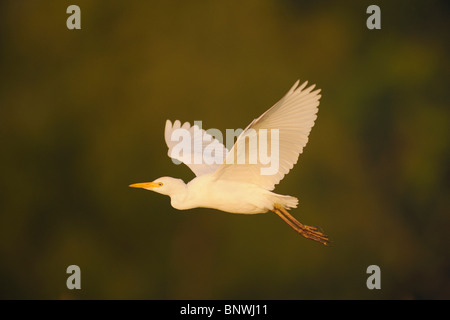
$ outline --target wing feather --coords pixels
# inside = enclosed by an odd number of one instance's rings
[[[294,166],[307,143],[309,134],[316,121],[320,97],[319,90],[313,91],[315,85],[307,87],[307,81],[299,86],[299,79],[282,99],[256,119],[251,122],[241,134],[227,156],[224,163],[220,166],[214,174],[217,179],[251,183],[258,185],[268,190],[272,190]],[[266,129],[265,132],[269,132],[273,129],[278,129],[278,141],[270,140],[271,157],[277,154],[273,152],[278,148],[278,168],[270,169],[271,174],[262,174],[263,168],[268,169],[273,165],[274,157],[271,163],[263,162],[259,150],[260,142],[264,137],[261,129]],[[256,147],[246,141],[252,138],[257,139],[258,143]],[[258,160],[251,163],[252,156]]]
[[[195,125],[191,126],[187,121],[182,125],[178,119],[173,123],[167,119],[165,129],[165,140],[168,147],[168,155],[178,163],[182,162],[188,166],[193,171],[196,176],[212,173],[216,171],[225,158],[228,151],[223,144],[209,134],[204,130]],[[208,152],[204,151],[208,146]]]

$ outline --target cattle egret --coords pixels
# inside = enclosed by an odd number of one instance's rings
[[[192,126],[188,123],[166,121],[165,138],[169,151],[169,156],[184,163],[195,173],[196,177],[187,184],[182,180],[170,177],[162,177],[150,182],[130,184],[130,188],[141,188],[169,196],[173,207],[179,210],[185,210],[199,207],[210,208],[232,213],[251,214],[264,213],[270,211],[274,212],[296,231],[306,238],[328,245],[330,240],[319,228],[302,224],[286,210],[297,207],[298,199],[291,196],[277,194],[271,191],[295,165],[307,142],[309,134],[317,117],[320,95],[320,90],[313,91],[315,85],[307,87],[308,81],[299,86],[300,81],[297,81],[284,97],[259,117],[251,122],[238,137],[232,148],[228,151],[223,144],[206,131],[196,125]],[[263,169],[268,169],[268,163],[258,151],[262,145],[248,142],[252,137],[261,142],[271,138],[276,142],[270,144],[271,153],[277,156],[276,172],[263,173]],[[180,152],[180,139],[173,139],[176,131],[195,135],[192,142]],[[196,153],[201,155],[201,161],[194,161]],[[200,143],[194,139],[200,137]]]

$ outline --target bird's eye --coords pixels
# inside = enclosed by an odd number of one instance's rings
[[[158,184],[160,187],[164,185],[162,184],[164,183],[160,182]]]

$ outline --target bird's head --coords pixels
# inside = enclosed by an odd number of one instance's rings
[[[185,183],[181,179],[177,179],[170,177],[162,177],[157,179],[152,182],[137,183],[129,185],[129,187],[137,188],[141,188],[152,191],[162,194],[167,195],[171,195],[179,189],[185,187]]]

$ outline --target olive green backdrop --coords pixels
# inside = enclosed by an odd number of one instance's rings
[[[0,133],[1,137],[0,222],[0,298],[11,299],[450,299],[449,214],[450,210],[449,41],[449,4],[445,1],[376,1],[381,9],[382,30],[366,29],[366,8],[373,2],[363,1],[73,1],[1,1],[0,5]],[[186,121],[202,120],[204,128],[242,128],[281,98],[298,78],[316,83],[323,93],[317,120],[300,160],[275,191],[300,197],[300,207],[291,212],[303,223],[320,226],[333,238],[334,246],[326,247],[301,237],[274,214],[236,215],[205,209],[178,211],[171,207],[168,197],[126,186],[168,175],[189,181],[194,175],[186,166],[173,164],[168,157],[163,132],[166,119]],[[81,30],[66,29],[66,7],[72,3],[81,6]],[[66,268],[73,263],[81,267],[81,290],[66,289]],[[381,267],[381,290],[366,289],[366,267],[375,264]]]

